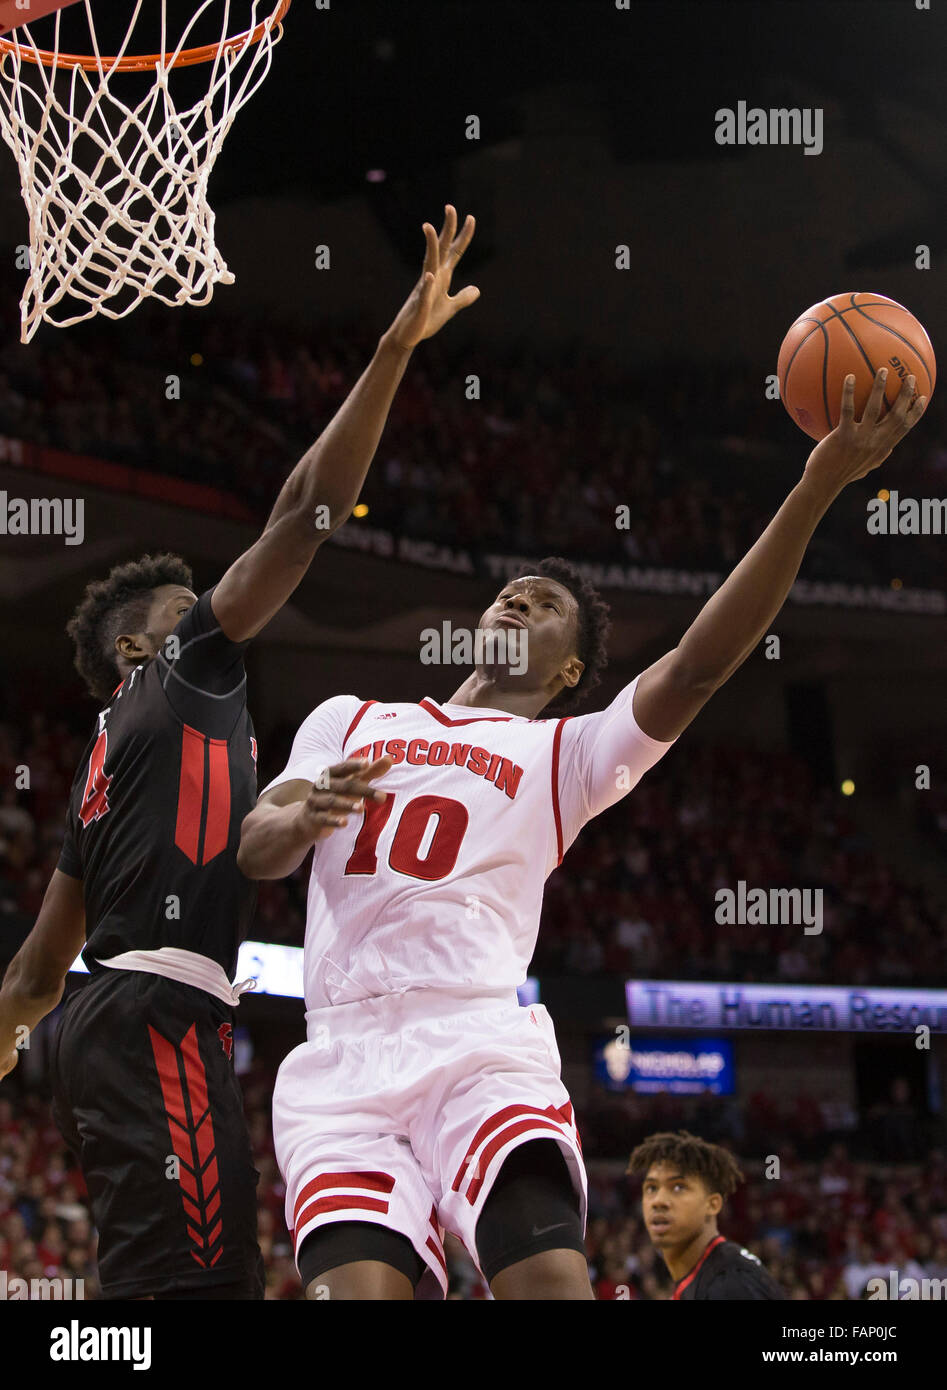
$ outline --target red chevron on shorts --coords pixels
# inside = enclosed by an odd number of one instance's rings
[[[509,1105],[483,1122],[474,1136],[452,1183],[452,1191],[459,1191],[466,1177],[473,1177],[466,1192],[467,1200],[473,1205],[481,1190],[486,1169],[498,1151],[510,1141],[531,1130],[539,1132],[545,1130],[560,1134],[567,1133],[574,1138],[578,1137],[573,1124],[571,1103],[567,1102],[562,1108],[552,1105],[542,1108],[526,1105]],[[479,1148],[490,1135],[494,1136],[480,1154],[475,1165],[474,1159]]]
[[[221,1202],[213,1126],[204,1067],[200,1059],[195,1022],[176,1046],[149,1025],[149,1033],[168,1121],[172,1151],[179,1161],[179,1181],[188,1237],[194,1247],[189,1253],[202,1268],[214,1268],[222,1254],[222,1221],[219,1212]]]

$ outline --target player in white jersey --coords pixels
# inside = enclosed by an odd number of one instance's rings
[[[418,704],[384,704],[343,695],[326,701],[308,717],[298,733],[286,768],[267,790],[299,779],[311,784],[325,767],[347,759],[390,758],[383,802],[368,801],[357,835],[332,837],[317,844],[309,885],[305,963],[305,996],[308,1010],[328,1008],[407,990],[469,991],[486,984],[508,997],[523,983],[536,943],[544,883],[586,821],[619,799],[670,746],[645,736],[634,721],[632,684],[608,711],[585,717],[537,720],[424,699]]]
[[[307,1040],[282,1063],[274,1095],[274,1141],[287,1189],[287,1217],[308,1297],[409,1299],[427,1283],[446,1292],[445,1229],[460,1237],[498,1298],[591,1299],[584,1249],[586,1182],[572,1108],[562,1082],[553,1026],[542,1006],[520,1007],[516,999],[536,943],[544,882],[585,823],[629,791],[757,645],[785,600],[816,524],[845,484],[878,466],[925,409],[924,398],[911,405],[912,377],[885,418],[879,419],[884,379],[881,372],[861,423],[853,420],[853,377],[846,380],[841,425],[812,451],[803,476],[761,537],[674,647],[597,714],[538,719],[593,686],[604,663],[605,606],[579,572],[563,560],[549,560],[505,586],[479,623],[484,633],[521,631],[529,660],[482,661],[447,703],[389,704],[344,695],[325,701],[304,720],[285,768],[244,823],[239,863],[249,877],[280,877],[295,870],[314,843],[305,946]]]

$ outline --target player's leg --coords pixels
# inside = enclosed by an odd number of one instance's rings
[[[52,1051],[54,1115],[77,1156],[88,1187],[97,1234],[99,1274],[104,1298],[135,1299],[164,1296],[263,1299],[262,1259],[256,1237],[256,1175],[237,1082],[218,1033],[225,1010],[196,989],[139,972],[110,972],[95,978],[67,1005]]]
[[[555,1140],[533,1139],[517,1147],[504,1162],[492,1186],[476,1226],[477,1259],[496,1300],[586,1300],[594,1298],[588,1273],[579,1201],[558,1144]]]
[[[303,1241],[298,1254],[298,1266],[307,1300],[412,1300],[426,1267],[405,1235],[373,1223],[352,1221],[335,1223],[318,1228]]]
[[[401,1125],[407,1107],[401,1092],[415,1084],[409,1067],[380,1087],[387,1061],[386,1038],[373,1024],[372,1012],[355,1005],[344,1005],[330,1011],[338,1016],[323,1024],[317,1019],[311,1024],[314,1040],[300,1045],[281,1063],[273,1096],[274,1151],[286,1186],[286,1221],[293,1240],[299,1274],[308,1300],[410,1300],[422,1282],[421,1297],[447,1287],[446,1266],[433,1196]],[[325,1046],[322,1030],[331,1028],[332,1047]]]
[[[411,1138],[429,1185],[439,1193],[438,1217],[443,1227],[457,1235],[479,1267],[497,1299],[592,1299],[584,1251],[587,1182],[571,1102],[561,1079],[561,1065],[551,1020],[543,1007],[520,1008],[515,1002],[453,1019],[447,1048],[443,1028],[431,1031],[430,1052],[437,1055],[437,1078],[432,1076],[431,1097]]]
[[[365,1301],[414,1301],[414,1285],[400,1272],[385,1262],[360,1260],[336,1267],[318,1276],[306,1285],[306,1300]]]

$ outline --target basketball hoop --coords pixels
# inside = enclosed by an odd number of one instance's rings
[[[147,0],[150,8],[160,3],[161,51],[145,55],[128,53],[144,0],[136,0],[125,38],[116,54],[101,55],[90,0],[31,0],[31,18],[56,10],[53,47],[39,48],[14,0],[0,0],[0,31],[21,24],[0,42],[0,130],[18,161],[23,199],[29,212],[30,272],[21,303],[21,343],[29,343],[42,321],[64,328],[99,314],[121,319],[150,296],[172,306],[208,304],[215,284],[235,281],[214,241],[215,216],[208,202],[208,180],[234,118],[266,78],[291,0],[250,0],[251,22],[245,32],[231,34],[232,0],[194,0],[194,14],[176,44],[168,43],[167,0]],[[77,3],[84,4],[92,54],[69,54],[60,50],[60,10]],[[168,80],[175,69],[209,64],[208,92],[179,111]],[[200,47],[185,46],[198,21],[215,4],[223,6],[220,39]],[[142,97],[131,98],[125,84],[142,85],[142,77],[121,79],[131,73],[155,76]],[[73,312],[61,302],[68,296],[77,303]]]

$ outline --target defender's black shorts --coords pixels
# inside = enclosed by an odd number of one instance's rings
[[[52,1048],[53,1114],[84,1175],[99,1236],[98,1263],[103,1296],[119,1300],[193,1290],[196,1295],[262,1299],[264,1266],[257,1241],[256,1170],[253,1163],[240,1089],[232,1064],[232,1009],[202,990],[148,973],[105,969],[67,1001]]]

